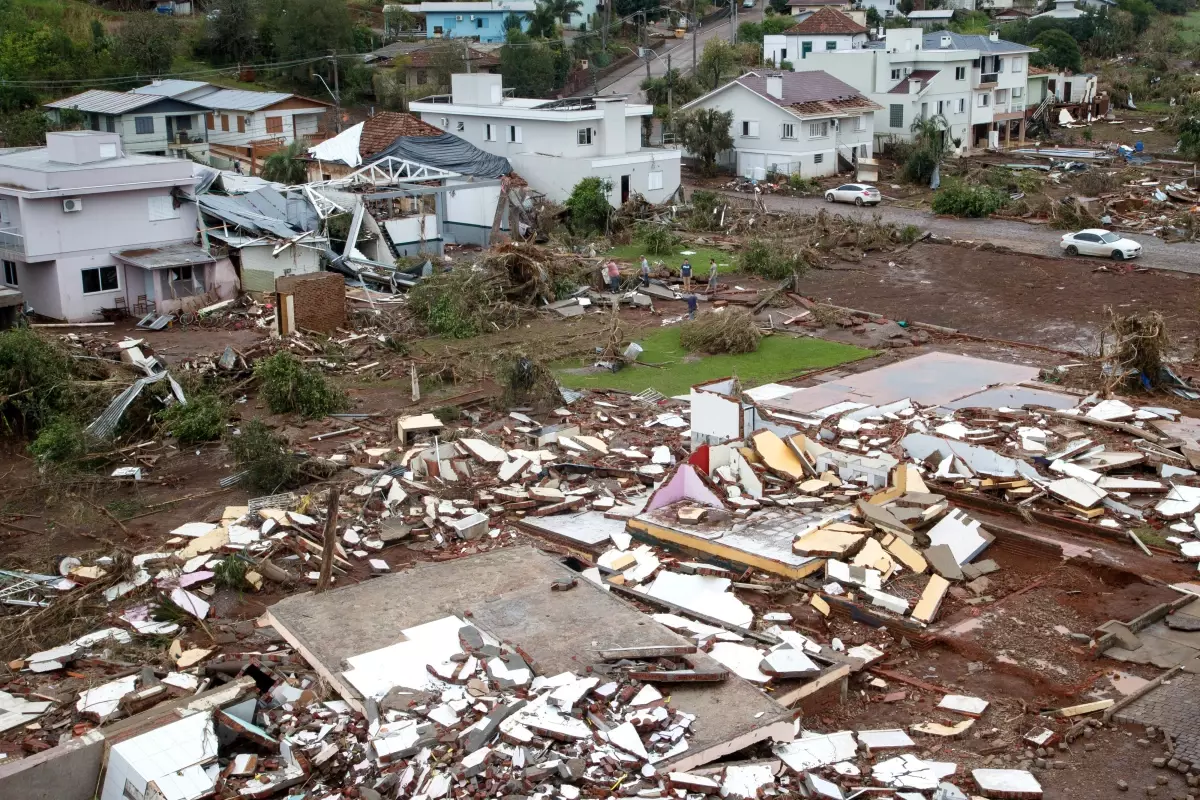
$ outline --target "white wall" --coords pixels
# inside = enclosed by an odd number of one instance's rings
[[[778,65],[785,61],[789,61],[795,66],[796,62],[811,57],[813,53],[840,50],[860,49],[868,38],[866,34],[842,35],[791,35],[779,34],[764,36],[764,60]],[[811,42],[811,52],[804,56],[803,45]]]
[[[741,438],[742,405],[738,399],[723,396],[715,392],[692,388],[690,394],[691,445],[693,449],[702,444],[717,444]]]
[[[111,192],[81,196],[82,211],[64,213],[62,198],[29,199],[20,198],[22,231],[25,235],[26,254],[29,259],[58,258],[75,253],[108,252],[173,241],[191,240],[196,232],[196,215],[194,207],[187,203],[168,211],[173,215],[170,219],[151,221],[151,198],[155,198],[155,208],[165,211],[170,199],[169,188]],[[111,179],[119,181],[120,175],[115,171]]]
[[[588,159],[559,158],[533,153],[523,153],[511,159],[516,172],[526,179],[532,188],[545,194],[554,202],[565,202],[576,184],[585,177],[594,176],[607,180],[611,183],[609,198],[614,207],[620,204],[621,175],[630,175],[630,191],[642,194],[650,203],[663,203],[678,190],[680,182],[680,152],[676,150],[647,150],[621,157]],[[653,171],[661,174],[662,188],[650,190],[650,175]]]
[[[321,248],[314,246],[294,245],[285,249],[277,256],[272,256],[273,248],[272,244],[241,247],[239,251],[242,272],[241,277],[243,291],[274,292],[274,278],[289,274],[298,275],[321,271]]]
[[[519,153],[539,153],[549,155],[576,157],[597,157],[603,155],[602,118],[573,121],[524,120],[505,115],[500,108],[494,116],[456,115],[449,112],[423,112],[419,115],[425,121],[464,139],[484,151],[510,159]],[[639,150],[641,143],[641,116],[625,118],[625,151]],[[592,129],[591,144],[579,144],[579,129]],[[510,125],[518,128],[519,141],[511,141]],[[487,125],[493,126],[492,139],[487,138]]]
[[[305,108],[275,110],[269,109],[252,112],[227,110],[217,110],[213,112],[213,128],[208,130],[208,139],[210,143],[246,147],[252,141],[274,138],[282,138],[286,144],[295,140],[297,134],[301,136],[316,134],[319,121],[327,110],[321,107]],[[283,130],[279,133],[267,132],[267,117],[273,118],[278,117],[282,119]],[[245,132],[238,132],[237,119],[241,115],[245,120]],[[229,130],[224,132],[221,128],[222,115],[227,116]]]

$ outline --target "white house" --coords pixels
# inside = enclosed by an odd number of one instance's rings
[[[942,9],[922,10],[914,10],[905,15],[908,21],[912,24],[919,27],[927,29],[936,25],[946,25],[950,23],[954,13],[953,9],[947,8]]]
[[[866,9],[873,8],[881,19],[889,19],[896,16],[899,12],[898,4],[898,0],[859,0],[857,7],[861,8],[865,14]]]
[[[808,58],[792,62],[796,71],[824,72],[835,75],[884,108],[875,127],[876,138],[910,140],[913,120],[941,114],[948,126],[948,136],[963,148],[996,146],[1000,143],[1024,138],[1028,60],[1033,48],[999,39],[997,34],[967,35],[948,32],[925,33],[919,28],[887,29],[881,47],[809,53]]]
[[[762,74],[751,72],[684,106],[682,110],[709,108],[733,112],[733,151],[722,155],[723,162],[734,167],[739,174],[760,178],[769,171],[812,177],[832,175],[839,171],[839,165],[849,168],[860,158],[870,158],[873,152],[874,114],[881,107],[845,83],[823,72],[775,72]]]
[[[1041,13],[1037,14],[1032,18],[1075,19],[1081,18],[1085,14],[1084,10],[1077,8],[1075,4],[1076,0],[1054,0],[1048,9]]]
[[[90,321],[101,308],[136,308],[141,304],[161,311],[178,309],[188,298],[200,302],[205,296],[228,297],[236,288],[236,278],[227,259],[219,262],[193,243],[197,234],[198,210],[188,198],[194,187],[193,164],[188,160],[123,152],[119,133],[73,131],[47,133],[47,146],[0,152],[0,258],[3,262],[3,283],[23,291],[26,301],[40,314],[73,322]]]
[[[868,29],[839,10],[825,6],[781,34],[764,35],[764,61],[780,66],[785,61],[804,59],[814,51],[830,51],[862,48],[869,41]]]
[[[205,107],[192,102],[168,97],[93,89],[45,104],[49,114],[57,120],[62,121],[68,110],[83,114],[87,128],[94,131],[119,134],[125,152],[159,155],[183,155],[177,149],[181,143],[203,145],[205,141],[204,120]]]
[[[556,202],[564,201],[578,182],[587,176],[598,176],[609,182],[609,201],[616,207],[637,192],[653,203],[665,202],[680,186],[680,150],[642,147],[642,120],[652,114],[652,106],[629,104],[624,96],[602,96],[546,100],[506,97],[500,74],[453,74],[451,95],[434,96],[410,103],[410,111],[420,115],[421,119],[463,139],[486,152],[505,157],[532,188]]]

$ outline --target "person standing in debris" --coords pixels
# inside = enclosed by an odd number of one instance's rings
[[[641,259],[640,273],[642,286],[647,288],[650,284],[650,265],[647,258],[644,254]]]
[[[683,289],[684,293],[691,293],[691,287],[692,267],[689,260],[686,256],[681,265],[681,275],[683,282]]]
[[[697,309],[697,299],[695,295],[696,294],[688,293],[685,298],[687,303],[688,315],[689,320],[695,320]]]
[[[607,272],[610,284],[610,290],[614,295],[620,292],[620,271],[619,266],[615,260],[609,260],[607,264]]]
[[[708,294],[715,294],[717,288],[718,268],[717,263],[714,258],[710,258],[710,264],[708,276]]]

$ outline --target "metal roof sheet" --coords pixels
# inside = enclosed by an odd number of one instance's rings
[[[132,89],[129,92],[144,95],[154,95],[174,98],[186,93],[212,85],[205,82],[179,79],[167,79]],[[217,90],[217,86],[212,89]]]
[[[75,95],[44,104],[47,108],[64,109],[74,109],[87,113],[118,115],[163,100],[161,96],[136,94],[95,89],[91,89]]]
[[[190,243],[180,243],[161,247],[132,249],[114,253],[116,258],[129,265],[151,270],[183,266],[192,266],[215,262],[214,258],[202,248]]]
[[[283,101],[295,96],[289,93],[275,92],[259,92],[247,90],[224,89],[202,96],[198,101],[203,105],[210,108],[246,111],[256,111]]]

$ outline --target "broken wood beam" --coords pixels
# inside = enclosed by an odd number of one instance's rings
[[[334,486],[329,489],[323,544],[322,560],[319,580],[316,592],[320,593],[328,590],[332,581],[333,562],[335,558],[339,493],[338,487]]]

